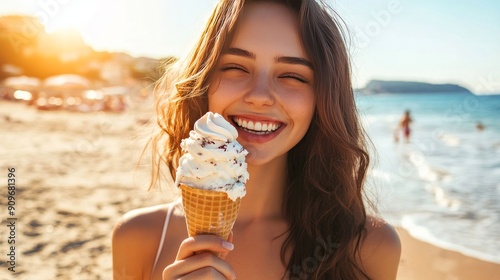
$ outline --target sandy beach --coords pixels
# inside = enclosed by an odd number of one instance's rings
[[[0,231],[1,265],[0,279],[112,279],[111,246],[111,231],[118,218],[126,212],[136,208],[168,202],[174,198],[174,191],[166,189],[146,192],[149,175],[148,156],[139,162],[147,134],[151,129],[146,122],[151,116],[152,112],[148,105],[133,108],[125,113],[80,113],[60,111],[41,112],[24,104],[0,101],[0,176],[5,184],[9,168],[15,168],[16,188],[15,222],[15,272],[8,271],[10,264],[5,262],[6,253],[11,245],[7,242],[12,234],[7,228],[7,192],[4,187],[0,198],[2,226]],[[500,274],[500,265],[486,262],[433,246],[415,239],[402,229],[398,229],[403,245],[403,250],[398,279],[497,279]]]
[[[428,279],[431,280],[472,280],[477,279],[486,280],[490,280],[498,279],[500,272],[500,264],[492,263],[469,257],[459,253],[436,247],[432,245],[415,239],[404,229],[398,228],[398,232],[402,242],[402,255],[397,279],[406,280]]]
[[[8,168],[14,167],[16,178],[16,230],[15,234],[16,258],[15,273],[9,271],[4,252],[9,248],[6,215],[7,192],[3,192],[0,198],[2,225],[0,232],[1,266],[0,279],[112,279],[111,247],[111,231],[114,224],[122,214],[135,208],[163,203],[172,200],[168,192],[147,192],[149,173],[148,167],[139,166],[139,159],[145,143],[140,134],[148,130],[143,124],[150,116],[150,110],[132,110],[125,114],[101,113],[80,113],[60,111],[42,112],[20,103],[5,102],[0,102],[1,154],[0,164],[2,172],[1,176],[3,183],[7,181]],[[144,164],[150,163],[145,159]]]

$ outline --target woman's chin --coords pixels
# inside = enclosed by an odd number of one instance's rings
[[[246,157],[246,161],[249,169],[249,172],[252,168],[256,168],[266,166],[272,163],[273,162],[277,162],[281,160],[285,160],[286,162],[286,155],[282,155],[280,156],[276,155],[272,155],[268,152],[253,150],[255,149],[245,147],[249,153]]]

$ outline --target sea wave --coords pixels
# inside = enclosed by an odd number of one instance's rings
[[[439,139],[446,145],[449,147],[456,147],[460,146],[461,142],[462,142],[459,136],[451,134],[441,134],[440,136],[439,134]]]
[[[450,250],[457,251],[476,258],[500,263],[500,240],[497,235],[500,230],[500,141],[500,129],[498,105],[500,98],[481,98],[481,107],[460,116],[459,122],[454,122],[446,118],[451,105],[457,102],[463,105],[463,95],[425,95],[415,95],[371,97],[362,100],[369,108],[363,112],[364,124],[368,123],[366,129],[377,150],[373,170],[369,175],[367,189],[379,198],[377,205],[380,212],[387,221],[405,228],[416,238]],[[409,141],[395,142],[393,136],[404,109],[410,109],[412,114],[411,135]],[[485,126],[484,130],[477,130],[476,122],[480,122]]]

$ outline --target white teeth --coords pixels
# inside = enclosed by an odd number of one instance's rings
[[[265,123],[249,121],[243,120],[239,118],[234,118],[234,122],[238,124],[238,126],[239,126],[246,129],[255,131],[260,132],[271,132],[277,130],[280,126],[279,124],[275,123]]]

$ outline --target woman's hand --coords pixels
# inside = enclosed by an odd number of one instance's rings
[[[163,272],[163,280],[178,279],[226,279],[231,280],[236,278],[234,271],[231,266],[224,260],[228,253],[233,249],[232,238],[232,233],[227,241],[216,235],[200,235],[188,238],[184,240],[179,248],[176,259],[173,263],[165,268]],[[220,257],[217,256],[213,253],[220,253]]]

